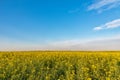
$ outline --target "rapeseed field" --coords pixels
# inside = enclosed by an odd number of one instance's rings
[[[35,51],[27,52],[23,51],[25,52],[0,52],[0,80],[120,80],[120,52],[98,52],[87,52],[61,51]]]

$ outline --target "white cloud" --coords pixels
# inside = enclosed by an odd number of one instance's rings
[[[93,39],[89,40],[91,39],[87,40],[71,40],[65,41],[55,42],[51,43],[50,47],[48,47],[48,50],[55,50],[53,49],[58,50],[83,50],[87,51],[88,50],[93,51],[91,50],[95,51],[93,50],[99,50],[97,51],[102,50],[120,50],[120,36],[115,36],[117,37],[113,37],[103,38],[105,37],[101,38],[103,37],[97,39]]]
[[[110,29],[120,27],[120,19],[117,19],[110,22],[106,23],[105,24],[94,28],[94,30],[99,30],[106,29]]]
[[[4,51],[8,50],[6,51],[15,50],[85,50],[83,51],[92,50],[90,51],[94,50],[92,51],[97,50],[120,50],[120,35],[119,35],[115,37],[107,37],[109,38],[102,37],[95,39],[93,39],[89,40],[91,39],[79,40],[80,39],[76,40],[68,40],[64,41],[50,42],[49,43],[44,45],[37,44],[31,45],[33,44],[22,43],[6,42],[8,43],[2,42],[0,40],[1,44],[0,47],[0,51]]]
[[[120,0],[98,0],[98,2],[94,3],[89,6],[88,5],[88,10],[98,10],[98,12],[100,12],[114,8],[120,6]]]
[[[99,27],[95,27],[94,30],[102,30],[104,28],[101,26]]]

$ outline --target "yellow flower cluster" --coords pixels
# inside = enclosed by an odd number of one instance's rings
[[[0,52],[0,80],[120,80],[120,52],[85,52],[61,51],[32,51],[30,52]]]

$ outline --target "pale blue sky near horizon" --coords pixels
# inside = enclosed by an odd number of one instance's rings
[[[91,39],[103,37],[112,37],[120,35],[120,0],[107,0],[109,1],[101,0],[1,0],[0,3],[0,40],[1,38],[0,44],[4,45],[2,41],[10,43],[14,42],[23,43],[28,43],[29,45],[34,44],[41,44],[43,45],[48,43],[51,42],[75,40]]]

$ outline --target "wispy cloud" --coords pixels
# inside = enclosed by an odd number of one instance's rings
[[[83,40],[77,39],[79,40],[68,40],[64,41],[50,42],[48,44],[42,45],[38,44],[40,45],[36,44],[32,45],[32,44],[19,43],[18,41],[18,43],[14,43],[13,41],[13,43],[7,42],[8,43],[2,42],[0,46],[0,51],[4,51],[9,50],[7,51],[12,50],[86,50],[84,51],[91,50],[91,51],[98,50],[120,50],[120,35],[112,37],[104,38],[106,37],[103,37],[89,40],[87,39]]]
[[[98,50],[120,50],[120,36],[115,36],[113,37],[106,37],[108,38],[103,37],[89,40],[71,40],[65,41],[55,42],[51,43],[50,47],[48,47],[48,50],[86,50],[84,51],[91,50],[91,51],[94,50],[92,51],[96,50],[100,51]]]
[[[92,4],[89,6],[88,5],[88,10],[98,10],[98,12],[100,12],[114,8],[120,6],[120,0],[97,0],[99,1]]]
[[[115,19],[117,20],[114,20],[110,22],[104,24],[100,26],[94,28],[94,30],[98,30],[109,29],[120,27],[120,19]]]

